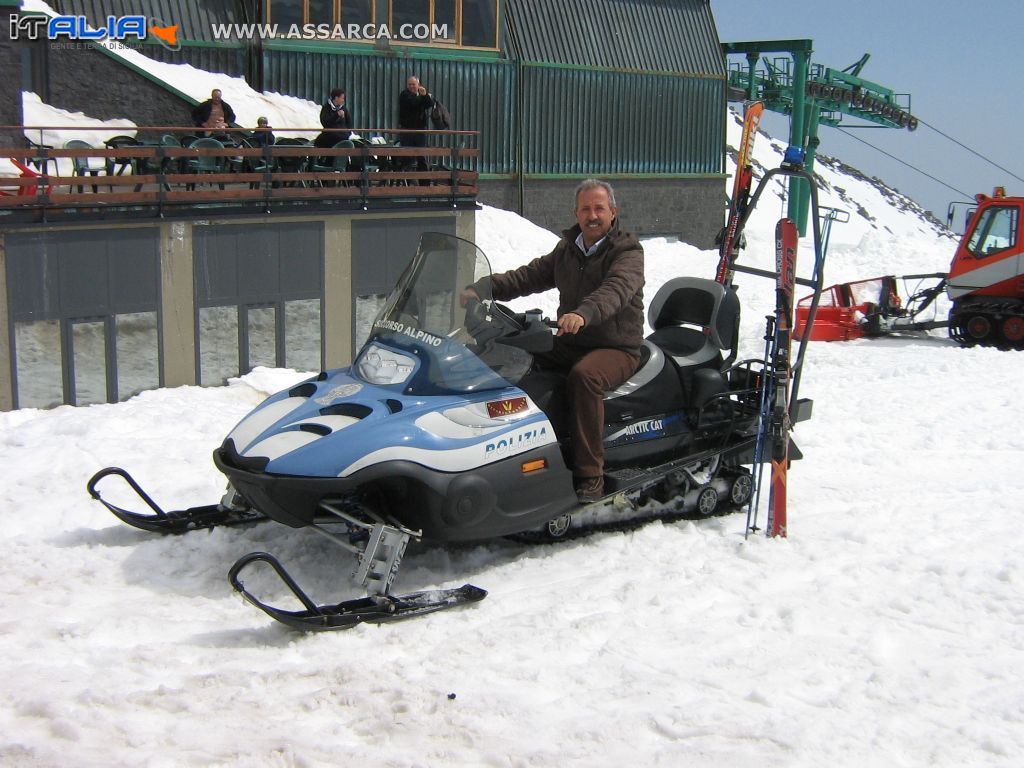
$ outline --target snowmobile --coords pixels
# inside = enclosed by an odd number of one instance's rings
[[[577,531],[673,512],[706,515],[748,504],[754,486],[751,473],[763,418],[767,360],[737,360],[740,304],[735,288],[706,278],[680,277],[667,281],[648,304],[648,319],[654,331],[644,342],[640,367],[632,378],[605,396],[605,498],[584,506],[577,501],[571,469],[564,381],[549,372],[533,370],[533,354],[552,348],[554,324],[537,311],[518,313],[484,295],[462,307],[459,292],[492,273],[487,258],[473,243],[445,234],[427,233],[373,323],[368,337],[350,367],[325,372],[268,398],[237,425],[214,452],[213,461],[230,483],[220,504],[165,513],[122,468],[101,469],[88,483],[88,492],[124,522],[145,530],[172,533],[270,520],[295,528],[309,527],[356,555],[355,581],[367,587],[368,596],[332,605],[314,604],[275,557],[262,551],[243,556],[230,569],[229,580],[245,599],[279,621],[306,630],[343,629],[364,621],[390,621],[480,600],[487,592],[472,585],[398,596],[390,592],[409,541],[460,542],[511,536],[555,540]],[[261,601],[240,579],[255,562],[271,567],[303,606],[302,610],[287,610]],[[135,513],[102,498],[97,484],[117,475],[136,492],[153,512]],[[799,401],[792,422],[810,416],[809,401]]]

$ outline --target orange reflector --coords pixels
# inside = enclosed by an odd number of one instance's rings
[[[527,397],[518,397],[516,398],[507,399],[496,401],[491,401],[486,403],[488,414],[491,418],[511,415],[528,409]]]
[[[544,469],[547,467],[546,459],[532,460],[534,461],[525,462],[521,465],[523,474],[529,473]]]

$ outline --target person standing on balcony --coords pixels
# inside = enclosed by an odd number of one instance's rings
[[[434,104],[434,98],[420,82],[416,75],[410,75],[407,81],[406,87],[399,95],[399,128],[410,131],[423,131],[427,129],[429,113]],[[427,135],[423,133],[403,133],[400,137],[401,146],[414,147],[427,147]],[[425,156],[417,156],[416,161],[416,171],[425,171],[429,170]],[[419,185],[429,185],[429,180],[421,180]]]
[[[314,145],[319,148],[329,148],[335,146],[338,142],[348,138],[348,134],[338,130],[330,131],[325,129],[344,129],[351,130],[353,123],[352,113],[346,104],[346,93],[344,89],[336,88],[331,91],[328,99],[324,104],[320,113],[320,122],[325,131],[321,132],[314,141]]]

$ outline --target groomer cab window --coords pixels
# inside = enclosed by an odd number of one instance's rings
[[[967,251],[979,259],[984,258],[1011,249],[1017,245],[1018,239],[1019,210],[1017,206],[1009,205],[994,205],[981,212],[976,221],[974,229],[967,241]]]

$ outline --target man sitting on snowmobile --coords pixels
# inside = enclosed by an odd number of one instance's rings
[[[578,185],[575,196],[576,226],[566,230],[553,251],[521,267],[490,278],[490,294],[500,302],[555,288],[559,291],[558,328],[552,351],[535,355],[537,367],[567,374],[567,391],[572,410],[570,419],[575,489],[580,503],[592,502],[604,496],[603,457],[604,393],[624,383],[639,367],[643,330],[644,253],[641,245],[633,234],[620,230],[617,219],[617,208],[611,184],[590,178]],[[462,291],[462,304],[487,292],[483,281]]]

